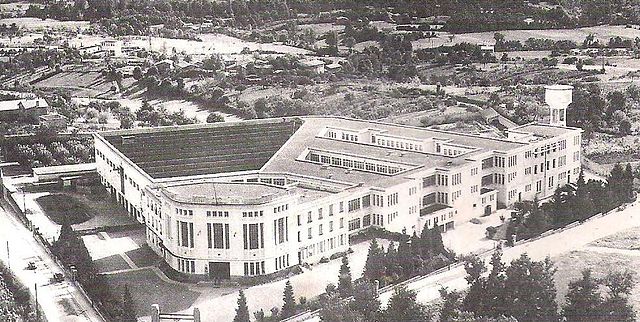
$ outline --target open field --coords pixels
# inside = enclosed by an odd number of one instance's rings
[[[107,93],[111,90],[112,83],[105,80],[99,71],[66,71],[45,79],[34,84],[34,86],[41,88],[46,88],[65,89],[69,91],[74,95],[92,97]]]
[[[600,252],[592,251],[588,249],[575,251],[552,258],[558,270],[555,276],[555,283],[558,291],[557,296],[558,303],[563,304],[565,296],[568,290],[568,283],[581,277],[581,271],[588,268],[592,270],[592,275],[597,278],[604,277],[608,272],[619,270],[630,269],[636,273],[636,281],[640,270],[640,250],[636,256],[621,254],[614,252]],[[629,301],[634,307],[636,311],[640,310],[640,284],[636,284],[632,291]]]
[[[89,21],[60,21],[52,19],[48,19],[44,20],[36,18],[24,17],[22,18],[12,18],[0,19],[0,24],[5,24],[10,25],[14,23],[21,28],[33,30],[54,29],[68,29],[70,30],[85,29],[89,27]]]
[[[591,246],[604,247],[621,249],[634,250],[640,250],[640,228],[631,228],[631,229],[603,238],[592,243]]]
[[[625,28],[625,26],[610,26],[604,25],[602,26],[588,27],[572,29],[553,29],[541,30],[537,29],[529,30],[509,30],[499,31],[504,35],[506,40],[518,40],[523,42],[530,38],[542,38],[554,40],[570,40],[580,44],[589,34],[593,34],[595,38],[605,43],[612,37],[618,36],[625,38],[633,39],[640,36],[640,30],[631,28]],[[443,45],[451,45],[465,42],[475,44],[495,44],[494,32],[483,32],[473,33],[453,34],[442,32],[437,32],[437,38],[429,39],[421,39],[413,42],[414,49],[421,48],[437,47]]]

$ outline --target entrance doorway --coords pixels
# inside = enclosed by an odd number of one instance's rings
[[[228,262],[209,262],[209,278],[212,279],[222,280],[223,279],[230,279],[230,263]]]
[[[491,205],[487,205],[484,210],[484,216],[488,216],[492,213],[492,209]]]

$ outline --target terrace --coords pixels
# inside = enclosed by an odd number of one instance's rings
[[[297,124],[292,118],[265,123],[247,123],[217,126],[177,128],[167,128],[160,131],[116,132],[104,135],[105,139],[153,178],[162,178],[241,171],[258,170],[270,159],[298,128]]]

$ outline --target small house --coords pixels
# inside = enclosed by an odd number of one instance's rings
[[[323,74],[325,71],[325,64],[323,61],[316,59],[311,59],[307,60],[304,60],[299,62],[299,68],[305,70],[309,71],[315,74]]]

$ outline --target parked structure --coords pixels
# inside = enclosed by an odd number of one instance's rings
[[[146,224],[148,244],[173,268],[186,274],[205,274],[213,278],[225,278],[273,273],[299,263],[313,262],[348,249],[349,235],[370,226],[378,226],[396,232],[419,233],[425,224],[429,227],[437,226],[446,231],[455,228],[455,223],[494,212],[499,205],[509,206],[520,200],[550,197],[557,187],[577,179],[580,168],[581,129],[554,125],[533,123],[506,130],[506,137],[501,139],[460,133],[336,117],[301,117],[113,131],[95,134],[96,164],[103,184],[139,221]]]

